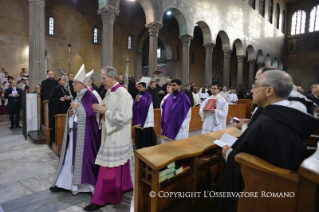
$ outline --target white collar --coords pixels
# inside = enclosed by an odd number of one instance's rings
[[[274,105],[287,106],[289,105],[289,101],[287,100],[283,100],[276,102],[271,105]]]

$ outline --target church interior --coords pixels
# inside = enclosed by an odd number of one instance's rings
[[[93,70],[94,83],[99,87],[101,83],[101,69],[106,66],[114,66],[118,72],[138,81],[144,76],[152,77],[156,75],[181,80],[183,88],[187,84],[193,82],[197,88],[214,83],[223,86],[239,88],[240,84],[246,92],[252,89],[257,71],[264,66],[272,66],[291,75],[296,86],[300,86],[305,92],[311,90],[311,84],[319,84],[319,0],[27,0],[0,0],[0,29],[0,68],[4,67],[14,79],[18,77],[23,67],[27,69],[31,89],[46,78],[47,71],[52,71],[57,79],[62,72],[76,74],[83,63],[87,72]],[[150,191],[181,192],[196,191],[201,192],[218,190],[224,166],[220,152],[216,146],[212,146],[212,141],[220,138],[222,134],[217,131],[207,135],[201,135],[202,121],[198,114],[199,110],[193,107],[188,144],[178,142],[171,146],[171,152],[167,152],[159,145],[152,147],[151,152],[146,148],[135,152],[135,158],[130,161],[131,173],[134,190],[124,194],[121,203],[104,207],[98,211],[208,211],[217,211],[218,198],[156,198],[150,198]],[[46,114],[49,105],[39,106],[41,100],[35,99],[36,113],[28,119],[37,119],[36,126],[30,127],[35,123],[27,119],[23,124],[31,128],[42,129],[44,141],[38,142],[31,139],[20,130],[8,130],[9,120],[5,115],[0,115],[0,211],[57,211],[61,212],[74,211],[82,211],[83,207],[90,203],[91,195],[87,193],[73,195],[67,192],[53,193],[49,191],[58,163],[65,121],[65,117],[57,116],[56,140],[51,149],[47,146],[51,131]],[[243,155],[238,160],[247,172],[258,172],[266,186],[257,188],[262,189],[280,184],[279,190],[297,193],[294,198],[270,201],[275,211],[319,211],[319,194],[318,151],[314,157],[300,167],[299,172],[281,169],[258,159]],[[191,164],[191,169],[169,181],[158,183],[158,174],[160,169],[175,161]],[[253,108],[252,99],[242,99],[227,116],[227,124],[232,117],[250,118]],[[237,211],[246,211],[243,204],[252,204],[250,210],[261,211],[266,202],[242,202]],[[154,109],[156,137],[160,137],[161,132],[160,119],[161,115],[160,110]],[[319,139],[317,135],[311,135],[309,151],[314,154]],[[236,137],[241,135],[229,123],[224,131]],[[218,155],[208,161],[199,161],[205,152]],[[251,184],[259,182],[251,179]],[[196,143],[195,148],[190,142]]]

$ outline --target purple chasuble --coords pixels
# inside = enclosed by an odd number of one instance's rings
[[[181,91],[176,95],[175,99],[173,93],[167,97],[162,106],[162,117],[161,119],[162,135],[168,138],[168,139],[175,140],[176,137],[180,128],[188,113],[191,106],[191,104],[190,100],[186,94],[182,91]]]
[[[95,96],[91,91],[87,90],[83,96],[81,100],[84,107],[86,113],[85,132],[82,163],[82,173],[81,184],[87,184],[96,185],[97,178],[99,169],[99,165],[95,165],[95,160],[101,144],[101,135],[96,119],[96,113],[93,111],[92,106],[95,103],[99,104],[99,103]],[[77,133],[76,128],[73,128],[73,159],[72,164],[74,164],[74,160],[76,147]]]
[[[152,96],[147,92],[145,91],[141,94],[143,95],[139,94],[137,95],[141,97],[139,102],[136,101],[136,99],[134,100],[133,107],[133,126],[140,125],[141,128],[144,128],[144,125],[148,114],[149,108],[152,102]]]

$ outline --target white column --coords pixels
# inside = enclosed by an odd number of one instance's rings
[[[137,52],[135,53],[134,54],[134,77],[137,81],[141,76],[142,78],[143,72],[142,61],[143,53]]]
[[[224,49],[223,51],[224,55],[224,59],[223,74],[223,85],[221,86],[225,86],[229,87],[229,80],[230,64],[230,55],[232,51],[233,50],[228,49]]]
[[[146,25],[144,26],[148,29],[150,37],[149,38],[149,62],[148,67],[149,65],[148,75],[151,76],[152,76],[152,72],[153,74],[157,69],[157,53],[158,41],[158,37],[159,31],[162,26],[162,24],[154,22],[153,22]]]
[[[40,84],[43,79],[46,72],[45,67],[45,0],[29,0],[29,79],[30,89],[32,89],[36,84]]]
[[[249,73],[248,84],[248,88],[251,89],[252,89],[252,85],[254,82],[254,72],[255,60],[250,60],[248,61],[249,63]]]
[[[206,50],[205,67],[205,83],[208,87],[211,86],[212,82],[212,55],[213,49],[215,46],[215,44],[211,43],[207,44],[204,44],[205,50]]]
[[[245,57],[244,55],[240,55],[238,56],[237,57],[238,62],[237,67],[237,89],[238,89],[240,84],[243,85],[243,62]]]
[[[101,8],[103,9],[98,10],[98,14],[101,15],[103,24],[102,43],[102,53],[101,66],[102,68],[106,66],[113,66],[113,27],[116,16],[119,14],[119,10],[113,8],[107,7]]]
[[[182,65],[181,78],[182,86],[184,86],[189,83],[189,49],[191,41],[193,38],[192,36],[188,35],[184,35],[180,37],[180,38],[182,42],[183,49],[182,50]]]

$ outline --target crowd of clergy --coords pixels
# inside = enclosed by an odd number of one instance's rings
[[[124,76],[118,73],[114,67],[107,66],[101,70],[101,86],[97,88],[92,77],[93,70],[87,74],[83,65],[75,76],[72,72],[56,80],[53,71],[48,71],[41,85],[35,85],[33,93],[41,93],[43,101],[49,100],[49,116],[50,126],[53,130],[50,145],[54,142],[55,114],[67,114],[60,158],[50,191],[55,192],[68,190],[75,194],[82,192],[93,192],[91,204],[85,207],[84,211],[94,211],[108,204],[116,204],[121,202],[123,193],[133,189],[130,168],[130,161],[134,156],[134,150],[166,143],[188,138],[192,107],[199,107],[199,114],[203,120],[202,134],[225,129],[229,105],[237,104],[238,100],[245,97],[249,98],[253,93],[253,101],[256,106],[251,119],[242,119],[232,125],[241,130],[242,134],[232,147],[226,145],[221,149],[226,162],[221,191],[243,191],[244,185],[240,171],[240,165],[233,160],[237,153],[246,152],[257,156],[284,169],[297,170],[300,164],[306,157],[306,139],[319,128],[317,117],[319,101],[319,84],[312,85],[310,92],[303,94],[302,90],[294,85],[291,76],[285,72],[269,66],[258,70],[252,90],[246,93],[240,84],[239,89],[223,87],[214,83],[207,88],[204,84],[199,90],[193,82],[183,87],[179,79],[170,79],[161,86],[158,78],[148,84],[131,79],[125,84]],[[5,112],[8,101],[12,100],[15,104],[20,101],[21,91],[30,92],[28,84],[28,75],[24,68],[15,81],[3,67],[0,79],[1,88],[0,114]],[[219,211],[237,211],[237,198],[221,198],[219,206]],[[161,139],[157,139],[154,129],[154,109],[161,109]],[[15,121],[11,119],[11,127],[19,126],[19,116]],[[132,144],[132,125],[135,131],[135,148]]]

